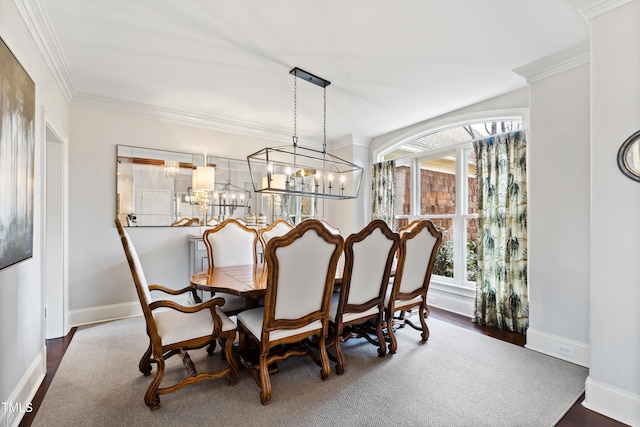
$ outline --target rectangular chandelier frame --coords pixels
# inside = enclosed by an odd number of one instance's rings
[[[266,194],[280,194],[335,199],[348,199],[357,198],[359,193],[363,168],[355,164],[323,151],[297,145],[265,148],[248,156],[247,158],[255,192]]]

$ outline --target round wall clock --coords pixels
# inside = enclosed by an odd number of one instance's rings
[[[640,181],[640,130],[639,130],[626,139],[618,151],[618,165],[623,174],[636,181]]]

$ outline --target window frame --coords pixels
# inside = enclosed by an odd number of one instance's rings
[[[394,219],[406,218],[410,222],[416,219],[430,219],[453,218],[454,264],[454,278],[437,275],[433,275],[431,282],[434,288],[456,295],[475,298],[476,282],[467,280],[466,249],[467,223],[469,219],[478,218],[478,213],[469,214],[468,161],[468,154],[473,151],[473,140],[469,140],[425,152],[414,153],[396,158],[396,164],[408,162],[411,168],[410,209],[410,215],[395,215]],[[456,163],[456,214],[420,214],[420,192],[419,165],[421,160],[427,160],[440,157],[455,149]],[[456,116],[422,124],[401,134],[371,153],[373,159],[379,162],[384,160],[384,156],[400,147],[404,144],[416,138],[451,128],[467,125],[472,123],[498,121],[510,121],[517,120],[521,121],[521,129],[526,129],[528,125],[528,110],[517,108],[512,109],[487,111]]]

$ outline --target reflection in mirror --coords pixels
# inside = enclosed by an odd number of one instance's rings
[[[185,199],[193,202],[194,197],[198,202],[201,214],[206,217],[205,222],[209,225],[221,222],[228,218],[237,218],[245,221],[249,214],[256,212],[257,204],[257,199],[253,189],[251,178],[246,160],[207,156],[207,165],[216,165],[214,190],[206,194],[191,187]]]
[[[640,181],[640,131],[637,131],[626,140],[622,145],[618,153],[618,164],[622,172],[629,177],[637,181]]]
[[[117,188],[116,209],[118,218],[128,226],[169,226],[181,220],[181,225],[200,225],[197,206],[187,205],[178,202],[178,195],[187,194],[188,190],[192,183],[192,172],[194,167],[203,165],[205,156],[127,146],[117,145]]]
[[[156,226],[196,226],[215,225],[227,218],[237,218],[245,220],[252,214],[259,212],[262,207],[262,198],[258,199],[253,191],[253,185],[246,160],[231,159],[211,156],[205,157],[200,155],[119,145],[117,149],[117,199],[116,204],[117,214],[123,224],[139,227]],[[208,183],[202,184],[198,178],[203,178],[205,174],[198,173],[203,165],[215,168],[214,180],[208,177]]]

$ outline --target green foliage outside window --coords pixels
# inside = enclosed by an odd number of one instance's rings
[[[443,242],[440,246],[437,252],[433,272],[433,274],[453,278],[454,270],[453,239],[446,239],[447,230],[442,227],[436,226],[437,229],[443,233]],[[477,276],[477,272],[478,268],[477,263],[477,246],[475,241],[467,240],[467,280],[476,282]]]

